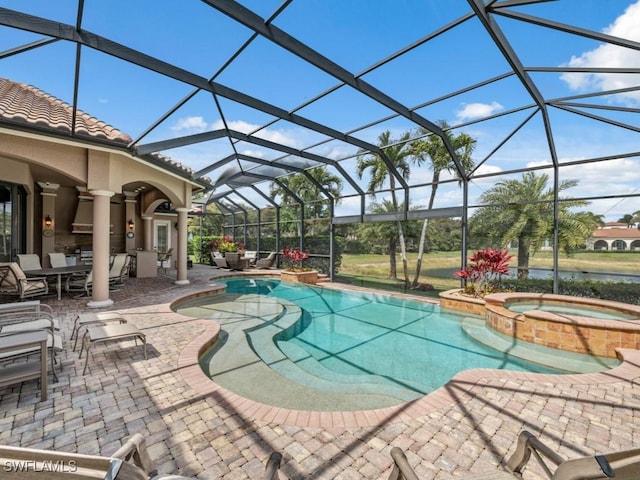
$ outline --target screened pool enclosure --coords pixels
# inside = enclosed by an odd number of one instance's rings
[[[640,50],[640,1],[557,0],[343,1],[276,1],[188,0],[179,2],[78,0],[54,2],[4,0],[0,2],[0,77],[34,86],[69,105],[70,131],[5,115],[0,117],[1,133],[20,131],[118,149],[198,182],[203,188],[193,202],[208,214],[191,218],[191,235],[228,235],[263,254],[286,247],[305,249],[324,261],[326,273],[341,272],[341,253],[397,255],[397,277],[412,276],[416,268],[451,279],[451,268],[435,269],[429,255],[441,251],[454,252],[454,271],[467,263],[469,252],[489,246],[511,249],[519,274],[538,267],[557,289],[562,275],[622,273],[626,281],[635,281],[635,252],[640,245],[639,151]],[[127,145],[89,138],[75,125],[76,111],[85,112],[131,136]],[[628,254],[620,264],[600,256],[603,252]],[[4,113],[10,109],[12,98],[0,98]]]

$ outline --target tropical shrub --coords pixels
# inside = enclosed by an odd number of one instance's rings
[[[304,251],[286,248],[282,250],[283,258],[287,259],[291,266],[286,270],[290,271],[299,272],[309,271],[312,269],[307,267],[303,267],[303,261],[308,258],[310,254]]]
[[[454,273],[455,276],[465,280],[465,293],[477,297],[483,297],[488,294],[496,292],[500,290],[500,282],[503,275],[509,275],[509,261],[514,257],[505,250],[501,250],[490,248],[477,251],[470,257],[470,265]]]

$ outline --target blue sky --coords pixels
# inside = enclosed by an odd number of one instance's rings
[[[469,11],[466,0],[295,0],[274,20],[275,25],[356,75]],[[217,73],[226,60],[250,37],[251,32],[200,1],[86,1],[82,27],[207,78]],[[364,80],[411,108],[508,71],[508,65],[475,18],[363,76]],[[193,88],[87,48],[83,49],[78,103],[81,109],[136,138]],[[562,178],[579,178],[580,185],[568,193],[573,196],[632,195],[640,191],[638,158],[614,158],[639,149],[638,134],[553,108],[549,109],[560,163],[609,155],[612,160],[560,169]],[[337,80],[261,37],[256,39],[214,80],[289,111],[337,84]],[[497,21],[525,66],[640,66],[640,52],[499,17]],[[640,1],[630,0],[562,0],[523,7],[518,11],[640,42]],[[75,45],[61,42],[0,60],[0,76],[34,85],[66,101],[72,102]],[[454,126],[533,103],[524,88],[513,76],[417,110],[430,121],[445,120]],[[391,115],[391,111],[345,86],[297,113],[341,131],[350,131]],[[534,117],[480,167],[479,173],[490,173],[550,164],[549,153],[539,117]],[[221,128],[223,122],[211,95],[200,92],[144,139],[143,143]],[[534,73],[530,74],[546,98],[556,98],[605,89],[640,85],[638,75]],[[480,162],[531,113],[530,109],[463,128],[479,142],[473,159]],[[1,7],[75,24],[77,1],[0,0]],[[232,152],[227,139],[163,152],[197,171]],[[257,135],[302,149],[324,140],[323,136],[280,120]],[[271,120],[270,116],[220,97],[219,103],[229,127],[248,133]],[[596,200],[587,208],[611,220],[640,209],[640,202],[636,198]],[[607,116],[639,128],[637,113],[640,97],[637,92],[589,102],[634,108],[635,112],[607,112]],[[389,129],[395,138],[416,126],[398,116],[353,133],[372,144],[383,130]],[[0,50],[10,49],[41,37],[0,26]],[[354,156],[356,148],[336,141],[321,144],[310,151],[335,159]],[[456,182],[440,186],[436,206],[460,205],[461,197]],[[259,0],[240,2],[267,19],[280,5],[278,1]],[[472,203],[496,181],[511,177],[475,178],[469,189]],[[240,142],[237,151],[270,160],[283,154]],[[428,183],[432,173],[426,169],[413,168],[411,184]],[[337,214],[355,214],[359,199],[344,199]],[[429,188],[414,188],[411,202],[425,206]],[[344,160],[345,169],[353,169],[354,160]],[[604,115],[601,110],[590,109],[591,114]]]

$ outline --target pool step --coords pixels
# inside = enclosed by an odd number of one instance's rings
[[[533,344],[513,338],[495,331],[487,327],[483,319],[475,317],[464,317],[461,326],[466,333],[476,341],[496,350],[527,361],[569,373],[593,373],[605,371],[619,364],[618,360],[609,358],[590,356],[560,350]]]
[[[260,345],[256,353],[264,363],[287,378],[295,378],[297,383],[322,391],[353,394],[380,394],[404,401],[415,399],[424,393],[410,390],[392,385],[375,375],[340,375],[325,368],[305,351],[301,348],[288,342],[276,342],[275,338],[279,336],[287,338],[291,336],[286,330],[298,327],[302,310],[297,305],[291,304],[286,307],[287,312],[275,321],[263,324],[246,332],[250,343]]]
[[[317,410],[334,410],[338,408],[348,410],[365,409],[396,405],[405,400],[383,394],[364,392],[354,395],[354,391],[318,390],[321,383],[329,383],[311,375],[297,366],[278,349],[273,337],[291,328],[298,328],[302,312],[295,304],[281,299],[271,298],[282,308],[276,309],[267,303],[258,302],[250,295],[242,295],[230,304],[217,304],[216,308],[233,312],[232,319],[223,323],[219,340],[201,360],[201,365],[217,383],[247,398],[267,404],[295,409],[312,407]],[[260,357],[251,346],[259,343]],[[287,398],[282,399],[281,391],[289,392]],[[265,310],[271,314],[264,316]],[[295,382],[287,377],[296,378]]]
[[[321,382],[325,389],[356,393],[369,392],[379,392],[407,401],[415,399],[426,394],[416,388],[415,390],[394,385],[387,380],[377,375],[357,374],[352,375],[339,373],[327,368],[300,346],[290,342],[278,342],[278,347],[298,369],[303,369],[306,373],[302,378],[309,381],[312,386],[318,386]]]

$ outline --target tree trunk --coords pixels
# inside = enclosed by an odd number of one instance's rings
[[[406,245],[401,221],[397,221],[398,233],[398,241],[400,245],[401,255],[404,277],[404,281],[405,285],[409,285],[408,273],[408,269],[406,251]],[[395,192],[395,181],[393,176],[390,176],[390,181],[392,202],[394,209],[394,211],[398,212],[398,204]]]
[[[417,288],[419,284],[419,278],[421,273],[422,259],[424,252],[424,246],[426,242],[426,236],[428,229],[428,219],[424,219],[420,238],[419,245],[418,255],[416,263],[416,269],[414,278],[412,284],[412,288]]]
[[[528,241],[524,238],[520,238],[518,239],[517,274],[517,279],[527,279],[529,271],[529,246]]]
[[[402,264],[403,268],[404,280],[405,285],[409,285],[408,271],[408,267],[406,251],[406,247],[404,235],[402,227],[402,223],[399,221],[397,222],[398,226],[399,242],[400,243]]]
[[[390,239],[388,247],[389,247],[389,257],[390,265],[389,278],[393,279],[397,279],[397,268],[396,255],[397,243],[396,239]]]
[[[424,218],[419,245],[419,249],[416,264],[416,272],[412,284],[412,288],[417,288],[419,283],[419,278],[421,273],[422,261],[428,228],[428,219]],[[429,210],[433,208],[440,175],[440,171],[434,166],[434,169],[432,177],[431,193],[427,209]]]

